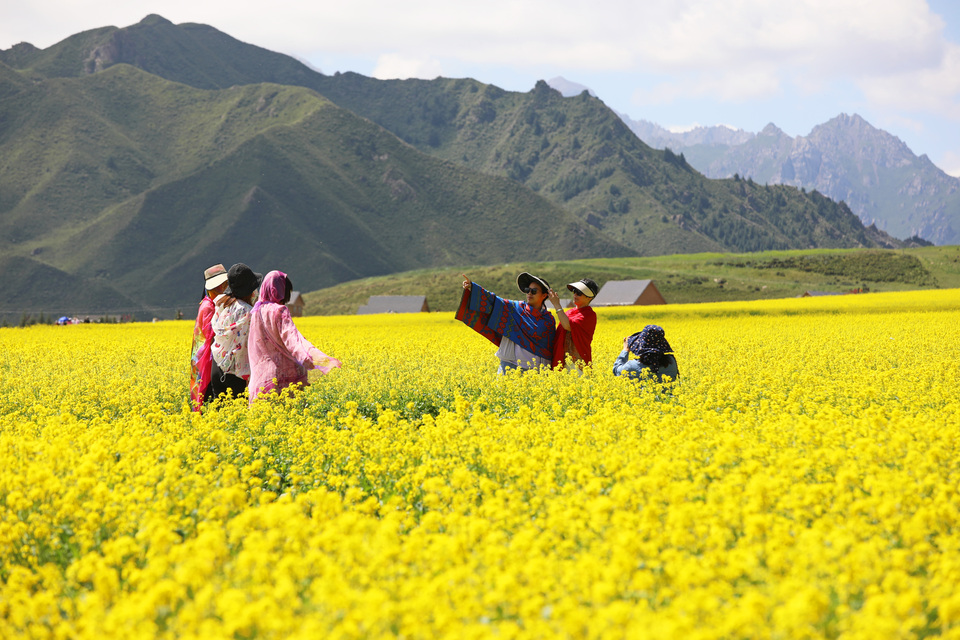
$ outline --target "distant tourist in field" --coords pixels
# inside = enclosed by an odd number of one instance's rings
[[[237,263],[228,270],[228,287],[215,301],[216,308],[211,323],[214,334],[214,340],[211,348],[213,359],[211,370],[211,381],[212,395],[217,398],[231,390],[233,397],[237,397],[247,388],[250,372],[248,353],[249,315],[252,310],[253,297],[263,278],[262,274],[256,273],[246,264]]]
[[[555,330],[554,320],[543,306],[548,296],[549,284],[541,278],[522,272],[517,277],[518,288],[525,294],[526,302],[507,300],[496,295],[473,282],[463,273],[463,293],[456,317],[499,347],[496,354],[500,361],[498,375],[512,369],[526,370],[551,365]]]
[[[613,370],[614,375],[625,375],[635,380],[641,380],[651,378],[663,383],[665,378],[675,381],[679,379],[678,365],[671,348],[665,337],[663,328],[656,325],[647,325],[642,331],[626,337],[623,342],[623,349],[614,363]],[[635,355],[636,359],[628,358],[631,353]]]
[[[221,263],[204,270],[204,294],[200,304],[195,324],[191,354],[191,377],[190,386],[191,408],[196,411],[200,410],[205,399],[209,399],[212,361],[211,350],[214,337],[211,322],[215,309],[214,298],[223,292],[228,283],[228,273]]]
[[[567,285],[567,289],[573,293],[575,308],[566,313],[561,304],[559,296],[554,290],[549,289],[549,299],[555,308],[560,325],[557,329],[554,342],[552,364],[554,368],[565,367],[568,360],[579,370],[592,362],[592,342],[597,323],[597,315],[590,305],[599,290],[597,283],[591,279],[587,278]]]
[[[316,369],[325,375],[335,368],[340,368],[342,363],[338,360],[325,354],[304,338],[294,324],[286,305],[292,293],[292,283],[286,274],[276,270],[268,273],[263,279],[258,300],[251,311],[248,350],[250,367],[249,400],[251,404],[262,394],[279,391],[295,384],[308,385],[307,369]]]

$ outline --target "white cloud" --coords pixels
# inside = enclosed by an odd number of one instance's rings
[[[781,81],[773,69],[758,67],[753,69],[718,70],[712,73],[695,73],[676,76],[670,80],[656,85],[650,89],[641,88],[635,91],[632,100],[635,105],[669,104],[682,99],[699,98],[711,98],[721,101],[742,101],[763,98],[778,94],[782,91]]]
[[[671,77],[669,89],[660,87],[659,94],[672,100],[712,95],[724,100],[742,101],[775,96],[788,84],[809,95],[824,91],[833,78],[851,82],[859,78],[887,77],[891,74],[908,74],[940,65],[948,48],[942,36],[943,23],[922,0],[800,0],[788,3],[772,3],[765,0],[742,0],[735,2],[691,0],[678,2],[672,11],[662,11],[661,20],[640,36],[635,55],[645,68]]]
[[[946,47],[942,58],[937,65],[908,72],[858,79],[858,84],[871,102],[882,107],[906,110],[931,112],[955,120],[960,120],[960,45],[951,44]]]
[[[492,0],[477,4],[452,4],[445,0],[417,0],[407,3],[370,0],[308,2],[304,0],[266,5],[250,0],[190,2],[183,0],[132,1],[105,5],[81,5],[63,0],[34,0],[29,3],[9,3],[0,15],[5,19],[21,14],[35,31],[43,22],[69,36],[79,23],[99,26],[116,23],[122,15],[121,27],[154,11],[176,22],[201,20],[231,33],[258,34],[257,42],[266,46],[297,49],[294,53],[320,49],[367,55],[393,51],[405,56],[429,46],[434,56],[519,65],[561,61],[577,69],[616,69],[639,62],[661,72],[722,67],[729,64],[752,64],[760,54],[767,61],[806,62],[826,68],[896,64],[909,64],[909,60],[935,54],[941,24],[921,0],[796,0],[786,3],[763,0],[610,0],[588,3],[571,0]]]
[[[457,59],[474,63],[521,66],[551,65],[560,68],[604,71],[630,69],[647,73],[678,74],[745,69],[750,76],[777,65],[797,73],[834,74],[906,72],[935,64],[942,54],[942,21],[932,14],[924,0],[794,0],[785,3],[760,0],[602,0],[590,4],[574,0],[490,0],[484,3],[450,3],[446,0],[415,0],[405,3],[370,0],[343,2],[298,0],[266,5],[250,0],[191,2],[184,0],[131,0],[103,5],[78,5],[71,0],[33,0],[28,3],[6,3],[0,11],[0,41],[29,39],[39,32],[59,31],[58,39],[85,28],[108,25],[127,26],[154,12],[176,22],[205,22],[246,41],[304,57],[319,51],[376,57],[388,52],[407,58]],[[51,38],[44,35],[36,45],[49,46]],[[9,33],[12,28],[24,31],[19,37]]]
[[[431,58],[427,59],[403,56],[395,53],[390,53],[379,56],[372,76],[379,79],[406,79],[411,78],[432,79],[442,75],[442,67],[438,60]]]
[[[942,154],[936,164],[939,167],[946,173],[952,176],[960,178],[960,152],[947,151]]]
[[[774,64],[808,68],[827,73],[840,73],[882,71],[891,68],[910,68],[936,59],[942,42],[939,34],[943,25],[922,0],[795,0],[789,3],[764,0],[687,0],[674,3],[673,9],[661,13],[658,21],[649,23],[638,42],[637,52],[645,62],[671,72],[709,68],[728,68],[732,65]]]
[[[484,3],[451,3],[447,0],[412,0],[402,3],[379,0],[293,0],[266,4],[249,0],[127,0],[119,3],[79,4],[73,0],[34,0],[0,3],[0,49],[25,40],[43,48],[79,31],[109,25],[128,26],[155,12],[176,23],[206,23],[241,40],[310,60],[323,59],[326,72],[352,70],[369,73],[369,69],[337,67],[338,60],[376,62],[373,76],[430,78],[445,72],[468,73],[485,82],[498,82],[497,70],[509,69],[515,77],[531,74],[531,80],[561,75],[594,88],[607,103],[625,110],[631,90],[637,105],[719,104],[746,107],[777,99],[802,99],[810,114],[837,113],[854,107],[894,122],[899,117],[929,122],[932,117],[960,118],[960,44],[947,41],[944,22],[924,0],[631,0],[490,0]],[[771,112],[763,119],[780,122],[786,114]],[[846,103],[836,97],[837,87],[847,87]],[[682,119],[708,121],[710,112]],[[601,90],[603,78],[613,90]],[[819,100],[830,106],[808,107]],[[609,98],[618,91],[619,105]]]
[[[795,0],[785,3],[762,0],[608,0],[593,4],[566,0],[491,0],[483,4],[459,5],[439,0],[423,0],[402,4],[371,0],[356,0],[350,3],[285,4],[272,10],[291,14],[287,20],[280,16],[258,26],[261,44],[309,57],[311,52],[336,50],[373,59],[385,53],[407,60],[429,59],[462,64],[555,69],[559,72],[626,72],[670,77],[641,103],[710,96],[729,101],[743,101],[778,95],[786,83],[813,95],[825,90],[831,79],[872,83],[894,75],[906,76],[938,67],[948,49],[942,35],[943,23],[922,0]],[[230,13],[222,15],[229,25]]]

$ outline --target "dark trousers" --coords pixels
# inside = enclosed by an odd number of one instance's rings
[[[220,368],[214,359],[211,359],[211,380],[205,395],[205,401],[215,400],[220,396],[226,394],[228,390],[232,390],[232,396],[237,397],[246,389],[248,385],[247,381],[242,378],[230,373],[224,373]]]

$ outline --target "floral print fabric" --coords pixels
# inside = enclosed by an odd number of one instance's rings
[[[211,324],[214,334],[214,340],[212,346],[212,354],[218,365],[224,373],[229,373],[247,379],[250,375],[250,369],[247,346],[250,323],[250,313],[253,307],[242,300],[236,300],[232,305],[217,306]]]

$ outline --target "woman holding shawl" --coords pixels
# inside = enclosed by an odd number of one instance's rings
[[[249,397],[250,404],[262,394],[281,390],[295,384],[308,385],[307,370],[316,369],[326,374],[334,368],[340,368],[342,362],[323,353],[303,337],[294,324],[286,306],[292,291],[292,283],[285,273],[274,270],[265,275],[260,286],[260,295],[250,314],[250,325],[248,341],[248,353],[250,366]]]
[[[463,292],[456,318],[485,337],[498,347],[496,354],[500,361],[497,374],[503,374],[512,369],[528,370],[551,364],[555,327],[553,319],[544,307],[544,303],[548,296],[549,286],[545,280],[524,272],[517,276],[517,286],[526,296],[525,302],[507,300],[496,295],[473,282],[463,273]]]
[[[563,310],[558,294],[550,288],[549,299],[555,308],[560,325],[557,330],[553,350],[553,368],[561,368],[569,361],[575,365],[578,371],[592,362],[592,341],[597,323],[596,312],[589,306],[599,290],[597,283],[588,278],[567,285],[567,289],[573,293],[575,308],[568,313]]]

